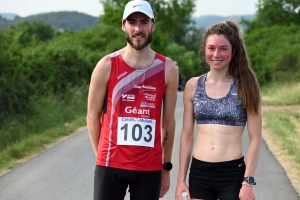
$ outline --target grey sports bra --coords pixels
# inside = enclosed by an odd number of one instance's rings
[[[198,81],[193,100],[194,108],[194,114],[197,124],[218,124],[234,126],[245,126],[247,119],[247,114],[242,102],[241,98],[237,98],[236,80],[233,77],[229,92],[228,91],[227,95],[221,98],[215,99],[208,97],[205,90],[205,82],[207,74],[204,74],[199,77]]]

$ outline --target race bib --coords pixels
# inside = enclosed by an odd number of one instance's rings
[[[120,145],[128,145],[137,146],[154,147],[155,131],[156,120],[142,118],[124,117],[118,117],[118,123],[117,140],[117,144]]]

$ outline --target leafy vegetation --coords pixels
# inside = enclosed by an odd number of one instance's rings
[[[252,29],[263,28],[268,28],[274,26],[288,26],[292,24],[300,24],[300,14],[299,9],[300,11],[299,4],[300,6],[299,0],[258,0],[258,6],[257,4],[258,9],[257,12],[256,17],[253,21],[249,22],[249,21],[245,23],[248,24],[249,28],[248,30],[251,31]]]
[[[57,125],[84,115],[86,108],[86,100],[78,99],[80,106],[71,101],[76,95],[76,90],[80,90],[81,93],[86,94],[87,86],[94,67],[103,56],[118,50],[127,44],[121,29],[121,20],[124,1],[120,1],[120,6],[112,7],[110,3],[105,6],[106,14],[100,17],[101,22],[90,29],[85,29],[78,31],[69,30],[62,32],[58,31],[49,25],[39,21],[22,21],[5,29],[0,29],[0,53],[0,81],[1,85],[0,92],[0,151],[8,148],[33,135],[37,135]],[[182,7],[175,1],[166,1],[164,9],[158,6],[161,1],[157,1],[152,5],[156,10],[157,29],[154,34],[152,48],[161,53],[173,58],[178,58],[177,62],[184,64],[182,71],[189,71],[197,67],[198,61],[196,51],[190,44],[188,39],[179,37],[179,33],[184,35],[192,29],[186,27],[194,7],[194,1],[190,0],[181,1]],[[175,26],[170,26],[170,22],[174,23],[179,20],[179,16],[164,20],[165,12],[173,12],[177,8],[181,13],[180,17],[182,21]],[[162,31],[167,25],[172,30],[168,32]],[[198,29],[193,28],[195,36]],[[189,72],[189,76],[194,75]]]
[[[83,85],[78,87],[70,88],[65,94],[55,95],[51,94],[42,96],[37,95],[32,98],[33,103],[35,103],[33,109],[33,114],[27,113],[24,114],[20,117],[7,119],[5,124],[1,126],[0,133],[1,148],[0,149],[0,174],[7,170],[12,168],[21,163],[20,158],[29,157],[44,150],[47,146],[72,133],[80,127],[85,126],[86,105],[87,89],[87,85]]]
[[[242,24],[247,27],[245,30],[245,40],[254,71],[256,72],[259,81],[262,86],[271,82],[292,81],[300,80],[300,58],[298,54],[300,47],[300,13],[299,11],[300,7],[299,0],[258,0],[258,8],[255,19],[251,21],[243,20]]]

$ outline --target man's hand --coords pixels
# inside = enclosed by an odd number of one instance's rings
[[[161,198],[169,191],[170,185],[170,171],[169,171],[162,169],[162,180],[161,185],[160,198]]]

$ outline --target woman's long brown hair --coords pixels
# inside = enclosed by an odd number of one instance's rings
[[[251,68],[250,63],[243,40],[240,36],[239,31],[239,27],[232,21],[226,21],[213,25],[207,29],[203,36],[202,41],[202,45],[200,49],[205,53],[205,48],[208,36],[216,34],[225,36],[228,40],[232,46],[233,56],[231,59],[227,73],[227,77],[234,77],[236,80],[238,92],[238,96],[242,99],[244,106],[247,112],[258,114],[261,99],[259,85],[255,74]]]

